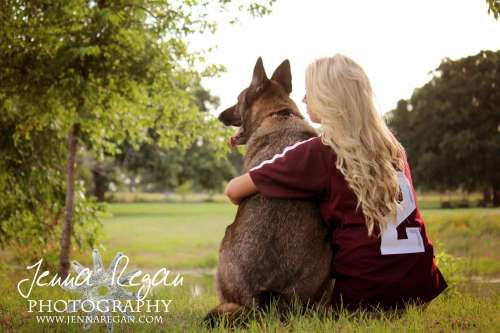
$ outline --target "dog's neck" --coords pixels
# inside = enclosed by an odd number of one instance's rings
[[[275,154],[279,153],[286,147],[298,141],[306,139],[317,135],[315,129],[308,124],[302,117],[296,115],[289,109],[281,109],[267,117],[251,136],[247,143],[247,151],[245,155],[244,169],[247,170],[264,160],[270,158]]]
[[[282,109],[272,113],[271,114],[270,116],[273,117],[293,117],[293,116],[297,117],[290,108],[284,108]]]

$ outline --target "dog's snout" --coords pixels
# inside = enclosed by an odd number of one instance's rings
[[[229,126],[241,126],[241,117],[239,113],[238,114],[236,105],[230,107],[221,113],[218,118],[224,125]]]

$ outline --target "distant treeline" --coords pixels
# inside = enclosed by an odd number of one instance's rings
[[[432,79],[422,87],[416,89],[410,99],[399,101],[396,109],[386,114],[388,122],[406,149],[412,169],[415,186],[421,190],[450,191],[460,190],[465,191],[479,191],[483,193],[483,206],[492,204],[496,206],[500,205],[500,51],[482,51],[475,55],[456,60],[444,59],[438,68],[434,70]]]

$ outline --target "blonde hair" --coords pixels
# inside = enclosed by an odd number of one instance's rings
[[[386,229],[388,221],[386,216],[390,216],[395,220],[400,193],[397,172],[404,169],[404,149],[389,129],[374,105],[373,92],[368,78],[361,66],[351,59],[337,53],[334,57],[320,58],[309,65],[306,71],[306,92],[308,108],[321,119],[320,135],[322,142],[330,146],[337,155],[336,167],[344,176],[350,189],[354,192],[358,200],[357,209],[361,206],[366,222],[368,234],[372,235],[374,228],[378,226],[378,232]]]

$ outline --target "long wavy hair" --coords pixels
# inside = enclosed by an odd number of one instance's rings
[[[372,88],[369,80],[361,66],[346,56],[337,53],[336,56],[318,59],[309,65],[306,71],[306,89],[307,103],[311,112],[318,116],[321,121],[320,136],[323,143],[329,145],[337,155],[336,167],[344,176],[350,189],[354,192],[358,200],[357,209],[361,206],[362,212],[365,217],[368,234],[372,235],[375,228],[380,232],[386,229],[388,223],[395,220],[400,194],[397,172],[404,169],[404,149],[388,128],[375,106]]]

